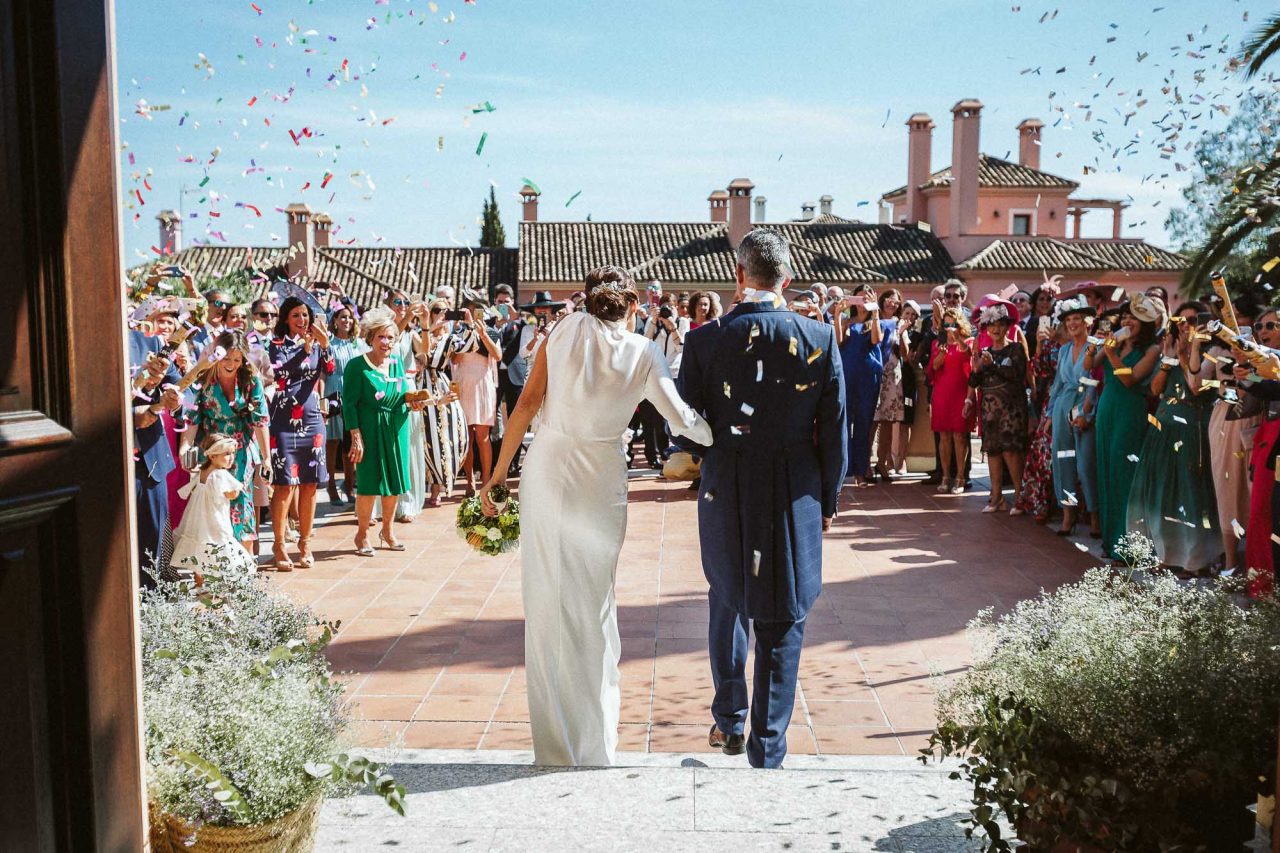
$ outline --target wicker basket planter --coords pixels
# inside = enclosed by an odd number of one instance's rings
[[[202,826],[196,831],[182,819],[160,812],[152,803],[150,817],[150,833],[152,853],[309,853],[313,852],[323,797],[315,797],[303,807],[267,823],[249,826]],[[188,845],[187,840],[194,834],[194,843]]]

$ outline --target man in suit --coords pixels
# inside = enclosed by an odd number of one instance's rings
[[[165,535],[169,517],[167,477],[176,465],[160,415],[164,408],[174,412],[181,404],[181,398],[171,386],[181,380],[168,357],[160,353],[160,340],[130,329],[128,336],[131,377],[140,371],[147,375],[146,382],[135,392],[131,405],[134,430],[135,459],[134,472],[140,582],[144,587],[152,588],[156,585],[151,573],[159,574]]]
[[[747,234],[737,249],[737,307],[722,318],[699,327],[687,336],[678,384],[685,400],[708,419],[716,436],[712,448],[685,448],[702,455],[699,525],[703,569],[709,584],[709,653],[715,691],[710,743],[728,754],[742,753],[748,708],[746,673],[748,619],[756,635],[754,684],[750,704],[750,736],[744,741],[749,762],[753,767],[780,768],[786,753],[786,732],[792,714],[805,619],[821,589],[822,533],[830,528],[846,468],[847,440],[844,381],[833,328],[788,310],[781,295],[793,275],[788,243],[777,231],[760,227]]]

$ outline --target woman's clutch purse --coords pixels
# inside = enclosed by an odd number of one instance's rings
[[[432,394],[430,389],[414,389],[405,392],[404,397],[406,403],[424,403],[429,402],[433,399]]]

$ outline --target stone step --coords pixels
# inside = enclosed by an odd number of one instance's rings
[[[393,814],[379,799],[366,795],[328,802],[323,810],[318,851],[536,851],[540,850],[629,851],[952,851],[981,850],[981,844],[963,838],[969,788],[948,778],[949,765],[925,765],[903,756],[792,756],[782,772],[749,769],[743,756],[620,752],[616,767],[572,769],[533,767],[531,753],[493,750],[402,750],[394,753],[369,751],[370,757],[391,762],[391,769],[408,791],[406,819]]]

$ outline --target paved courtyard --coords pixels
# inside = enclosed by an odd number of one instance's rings
[[[965,669],[972,655],[963,627],[983,607],[1007,608],[1018,600],[1076,578],[1098,560],[1026,519],[979,513],[987,495],[982,481],[966,496],[940,495],[913,479],[843,492],[841,514],[825,542],[825,589],[809,619],[789,743],[794,754],[912,755],[924,744],[934,724],[932,701],[937,682]],[[522,750],[531,749],[524,678],[519,554],[494,558],[475,554],[453,531],[456,500],[395,528],[408,550],[363,558],[353,555],[354,514],[324,512],[314,539],[318,564],[310,570],[268,576],[273,584],[343,626],[329,653],[335,669],[346,673],[362,747]],[[629,529],[616,580],[623,655],[620,750],[659,753],[705,752],[711,688],[705,657],[706,589],[699,561],[695,499],[685,483],[666,483],[647,472],[632,479]]]

